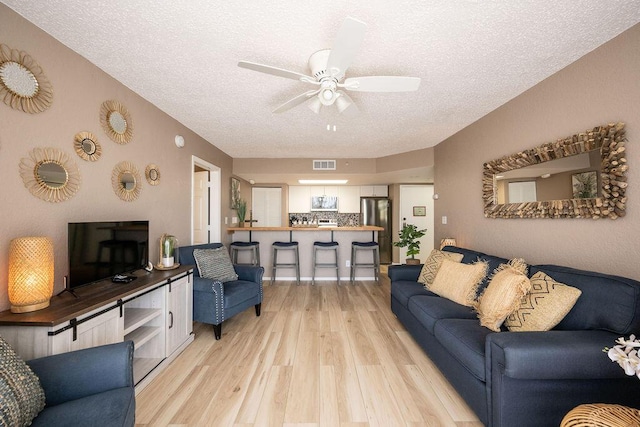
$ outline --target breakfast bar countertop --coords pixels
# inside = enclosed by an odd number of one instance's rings
[[[328,227],[324,226],[320,227],[316,226],[296,226],[274,227],[229,227],[227,230],[229,234],[237,231],[381,231],[385,229],[383,227],[366,225],[368,226],[354,226],[332,227]]]

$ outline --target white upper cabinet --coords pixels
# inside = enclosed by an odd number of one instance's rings
[[[339,201],[338,208],[340,213],[360,213],[360,186],[342,186],[338,188],[338,195]]]
[[[371,185],[369,186],[360,186],[360,197],[388,197],[388,185]]]
[[[327,196],[338,197],[338,186],[319,186],[313,185],[315,186],[310,186],[310,196]]]
[[[310,212],[311,204],[311,190],[310,186],[299,186],[289,186],[289,213],[306,213]]]

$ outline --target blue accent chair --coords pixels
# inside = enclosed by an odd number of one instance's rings
[[[198,269],[194,268],[193,293],[193,320],[199,322],[213,325],[215,337],[218,341],[221,337],[223,321],[253,306],[255,307],[256,316],[260,316],[261,305],[263,297],[263,280],[264,268],[259,266],[243,265],[237,265],[233,266],[238,276],[238,280],[223,283],[219,281],[200,277]],[[194,249],[215,249],[223,246],[220,242],[200,245],[178,247],[179,262],[184,265],[196,265],[193,253]]]
[[[135,393],[133,375],[133,358],[134,346],[132,340],[119,343],[95,347],[31,360],[26,362],[39,379],[44,390],[46,403],[45,407],[32,422],[31,426],[82,426],[107,427],[120,426],[133,427],[135,423]]]

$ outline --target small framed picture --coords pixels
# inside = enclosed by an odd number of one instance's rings
[[[413,206],[413,216],[426,216],[426,206]]]

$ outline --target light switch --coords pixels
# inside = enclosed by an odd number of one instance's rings
[[[447,224],[447,216],[442,216],[442,224],[445,225]]]

